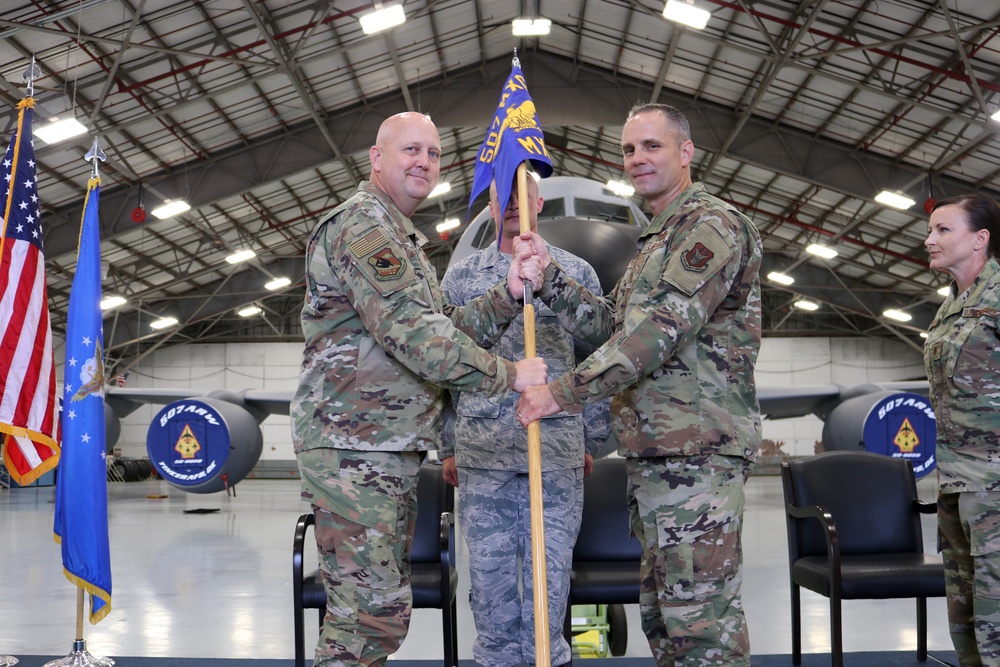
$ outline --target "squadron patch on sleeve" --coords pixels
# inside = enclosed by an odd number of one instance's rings
[[[692,295],[707,281],[728,263],[734,251],[727,240],[723,238],[715,227],[707,224],[699,227],[685,239],[681,241],[673,251],[669,252],[663,274],[665,280],[686,295]]]
[[[699,272],[704,271],[709,261],[714,257],[714,253],[701,242],[695,242],[692,247],[682,253],[682,263],[685,269]]]
[[[376,228],[368,232],[348,245],[350,251],[361,265],[367,267],[367,273],[378,281],[387,282],[398,280],[406,273],[407,263],[406,259],[398,254],[386,234],[381,230]]]

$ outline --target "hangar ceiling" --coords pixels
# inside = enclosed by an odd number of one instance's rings
[[[697,151],[694,170],[709,190],[738,205],[755,221],[765,240],[766,267],[795,277],[791,287],[764,281],[765,335],[861,335],[900,338],[915,348],[939,303],[946,276],[929,271],[922,244],[926,228],[925,201],[978,189],[999,196],[999,123],[989,118],[1000,106],[1000,6],[974,0],[693,0],[712,15],[705,30],[685,28],[662,17],[663,0],[405,0],[406,23],[382,33],[364,36],[358,21],[374,4],[355,0],[30,0],[0,17],[0,96],[11,111],[3,130],[7,142],[33,54],[43,71],[35,83],[36,129],[47,115],[74,114],[90,133],[54,146],[35,140],[53,329],[63,332],[88,167],[82,158],[96,136],[109,159],[102,167],[102,258],[107,264],[104,293],[127,297],[127,305],[105,312],[106,348],[113,371],[122,371],[159,346],[199,341],[298,341],[305,239],[321,216],[349,196],[368,171],[368,148],[385,116],[407,109],[429,113],[440,129],[444,152],[441,179],[453,185],[447,196],[427,201],[414,220],[432,241],[427,250],[439,267],[445,266],[456,236],[440,241],[432,228],[445,217],[465,217],[474,160],[516,46],[558,175],[622,179],[619,143],[622,121],[631,104],[652,99],[679,106],[690,118]],[[132,222],[131,211],[177,197],[189,201],[193,209],[167,221]],[[553,31],[544,37],[513,38],[509,23],[518,16],[551,18]],[[917,203],[906,212],[888,208],[872,199],[883,188],[904,193]],[[803,252],[814,241],[837,248],[838,257],[825,261]],[[255,249],[256,259],[231,266],[224,257],[243,246]],[[176,327],[154,332],[148,323],[165,314],[181,320]],[[890,306],[914,316],[904,325],[881,315]],[[278,276],[291,277],[291,286],[268,292],[263,284]],[[791,307],[803,295],[821,305],[814,313]],[[235,310],[253,303],[263,309],[256,317],[240,318]]]

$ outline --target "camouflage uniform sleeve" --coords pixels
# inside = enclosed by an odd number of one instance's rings
[[[496,284],[481,296],[468,301],[460,287],[471,277],[467,275],[471,268],[469,264],[463,264],[448,271],[441,282],[445,298],[444,312],[452,320],[456,327],[471,338],[481,347],[489,349],[500,339],[510,324],[522,310],[522,304],[513,298],[507,290],[505,281]]]
[[[683,241],[683,249],[704,249],[704,254],[693,259],[688,252],[666,252],[662,239],[652,238],[642,250],[629,287],[626,317],[612,337],[573,371],[548,384],[556,400],[566,411],[579,412],[585,404],[610,397],[664,366],[674,356],[675,350],[689,343],[698,333],[726,297],[746,260],[743,256],[750,244],[747,238],[734,238],[731,231],[710,222],[705,222],[695,226]],[[624,281],[620,281],[615,293],[621,298]],[[744,253],[736,254],[733,246],[744,249]]]
[[[516,371],[512,363],[480,349],[464,331],[476,329],[474,308],[457,314],[464,325],[457,328],[448,315],[437,311],[444,304],[434,275],[421,278],[418,271],[433,271],[426,262],[414,267],[420,258],[411,257],[412,249],[403,246],[396,237],[377,225],[368,230],[348,235],[346,240],[331,244],[331,263],[336,265],[342,282],[365,328],[386,353],[428,382],[445,388],[485,392],[491,395],[504,395],[513,388]],[[392,265],[392,273],[380,272],[379,259]]]
[[[611,434],[610,397],[596,402],[587,404],[584,408],[583,415],[585,450],[593,456],[599,452],[608,438]],[[601,294],[601,286],[595,270],[586,261],[580,260],[580,266],[574,270],[575,275],[580,276],[580,284],[593,294]],[[577,356],[576,362],[579,363],[588,357],[593,351],[593,346],[577,340],[576,352]]]
[[[441,287],[446,303],[458,306],[464,305],[465,301],[464,294],[459,287],[468,271],[466,262],[449,268],[442,279]],[[439,459],[449,458],[455,456],[455,446],[456,442],[455,427],[457,416],[454,405],[454,398],[449,397],[443,413],[444,424],[441,445],[438,451]]]
[[[614,317],[615,307],[614,294],[602,298],[599,280],[595,286],[581,285],[560,263],[553,259],[544,272],[542,288],[537,295],[557,316],[563,327],[577,338],[596,347],[604,343],[612,335],[615,325]]]

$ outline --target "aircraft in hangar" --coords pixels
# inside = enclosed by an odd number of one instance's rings
[[[288,415],[292,391],[246,390],[237,393],[223,390],[149,389],[112,387],[106,390],[106,419],[109,452],[121,433],[120,419],[147,403],[164,405],[150,425],[147,435],[147,451],[154,468],[163,479],[181,490],[197,493],[215,493],[242,480],[255,466],[264,447],[260,424],[271,414]],[[893,382],[845,387],[834,384],[778,388],[757,387],[762,414],[771,420],[815,414],[824,421],[822,441],[826,450],[863,448],[880,453],[910,459],[919,478],[934,469],[935,424],[925,382]],[[556,177],[540,181],[539,191],[545,202],[539,217],[539,232],[546,240],[587,260],[596,269],[603,289],[608,292],[622,274],[636,250],[636,240],[649,221],[636,204],[596,182],[578,178]],[[472,220],[457,243],[451,261],[456,261],[495,241],[495,231],[487,208]]]

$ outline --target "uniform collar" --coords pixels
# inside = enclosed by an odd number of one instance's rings
[[[429,240],[417,229],[409,218],[402,213],[391,199],[388,194],[369,181],[363,179],[358,186],[358,191],[373,195],[387,211],[392,222],[399,227],[403,234],[411,239],[419,247],[423,247]]]
[[[651,222],[641,234],[640,239],[658,235],[664,231],[667,221],[672,218],[688,199],[700,193],[704,192],[704,185],[700,182],[695,182],[679,194],[659,215],[655,216]]]
[[[1000,263],[994,258],[990,258],[975,278],[971,286],[962,294],[956,294],[956,286],[953,281],[950,287],[950,295],[942,307],[943,311],[942,316],[947,316],[962,311],[966,304],[977,304],[981,299],[984,291],[991,285],[995,284],[1000,276]]]

